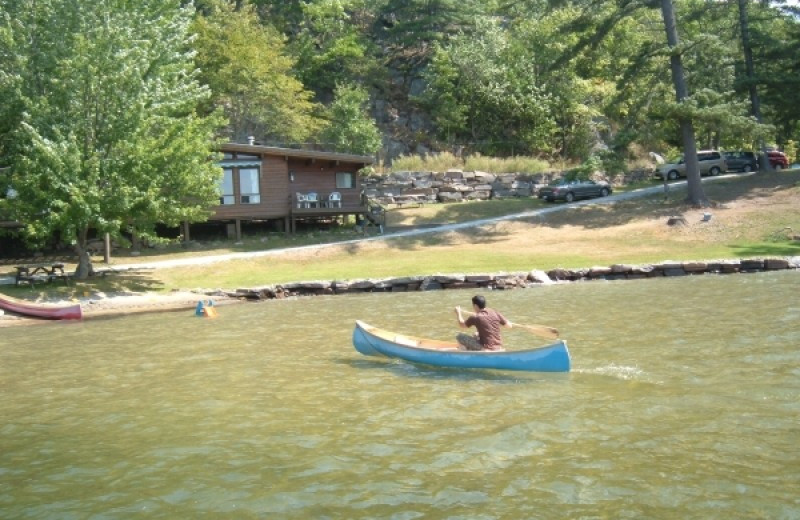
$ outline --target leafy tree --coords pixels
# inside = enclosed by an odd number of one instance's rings
[[[194,44],[197,51],[196,61],[201,71],[199,79],[210,87],[212,92],[211,107],[222,109],[229,120],[228,135],[234,140],[242,140],[250,136],[273,143],[303,142],[319,128],[322,123],[313,114],[318,108],[312,100],[312,94],[293,75],[294,62],[286,53],[284,39],[275,29],[261,23],[254,8],[245,2],[238,10],[233,2],[219,0],[214,4],[209,4],[210,16],[198,16],[193,27],[198,36]]]
[[[431,112],[434,119],[454,142],[470,142],[483,154],[514,154],[549,148],[555,127],[551,115],[551,98],[539,82],[534,63],[519,58],[506,33],[493,20],[481,19],[474,33],[462,33],[454,37],[445,45],[437,47],[436,54],[426,74],[429,86],[419,101]]]
[[[575,8],[567,7],[542,14],[534,18],[522,17],[515,21],[511,35],[516,49],[515,60],[531,64],[531,69],[536,81],[550,98],[551,116],[555,124],[549,147],[554,153],[566,158],[582,159],[590,155],[592,145],[602,130],[607,130],[603,112],[604,100],[613,95],[615,85],[611,74],[604,70],[614,59],[610,52],[604,49],[595,52],[590,61],[570,60],[557,69],[552,66],[568,48],[577,43],[577,35],[563,33],[562,27],[579,14]],[[622,35],[615,35],[611,40],[626,40]]]
[[[296,34],[299,27],[303,20],[304,14],[303,10],[305,1],[301,0],[251,0],[251,4],[256,8],[262,20],[270,23],[285,35]],[[217,0],[202,0],[203,3],[219,1]]]
[[[198,116],[195,108],[208,97],[208,91],[196,81],[188,30],[194,11],[177,0],[140,0],[135,6],[125,1],[81,2],[74,0],[0,0],[0,61],[0,97],[8,102],[2,138],[11,166],[10,182],[17,195],[8,201],[17,219],[24,224],[25,238],[34,243],[43,242],[58,234],[63,242],[73,243],[80,259],[76,276],[83,279],[93,270],[86,246],[91,229],[118,237],[125,231],[149,237],[158,221],[175,226],[182,220],[195,221],[206,219],[216,198],[220,169],[212,164],[214,136],[222,121],[216,116]]]
[[[742,81],[736,86],[749,90],[755,84],[759,92],[761,114],[765,121],[773,122],[778,132],[769,139],[774,143],[783,144],[792,139],[797,140],[800,136],[800,113],[797,109],[800,104],[800,6],[789,6],[775,7],[759,2],[748,2],[746,8],[749,15],[749,32],[754,65],[752,74],[741,74]]]
[[[490,11],[493,2],[482,0],[386,0],[378,10],[378,22],[383,30],[385,40],[391,45],[406,49],[409,53],[426,55],[432,49],[431,44],[438,41],[444,41],[448,36],[463,32],[470,32],[476,20]]]
[[[324,96],[331,95],[337,84],[354,82],[363,83],[369,79],[381,77],[382,71],[373,57],[374,50],[364,26],[373,18],[367,14],[366,0],[313,0],[302,4],[304,16],[290,47],[298,58],[297,67],[299,77],[307,87],[312,89],[319,95]]]
[[[321,134],[320,138],[326,147],[335,151],[367,155],[375,154],[381,145],[381,135],[374,122],[366,113],[366,107],[369,98],[365,89],[352,85],[343,84],[336,87],[334,101],[326,111],[328,125]]]
[[[450,145],[459,142],[468,130],[471,113],[470,106],[462,102],[468,94],[469,83],[462,83],[462,72],[458,64],[453,60],[445,49],[438,48],[426,72],[427,89],[419,99],[421,103],[428,111],[437,125],[441,137]]]

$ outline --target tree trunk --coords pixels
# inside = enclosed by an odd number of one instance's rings
[[[700,176],[699,169],[695,136],[692,121],[688,116],[681,116],[679,120],[686,164],[686,171],[688,191],[688,200],[691,204],[705,206],[709,204],[704,192]],[[672,76],[675,87],[677,100],[680,105],[688,98],[688,88],[684,76],[680,52],[678,48],[679,42],[672,0],[662,0],[662,14],[665,26],[668,44],[671,50],[670,60]]]
[[[739,19],[743,52],[745,61],[746,78],[751,104],[751,111],[758,123],[763,123],[760,109],[760,99],[758,94],[754,69],[754,63],[749,31],[749,19],[747,9],[748,0],[738,0]],[[766,145],[762,137],[759,143],[759,147],[761,151],[759,163],[761,170],[772,170],[772,167],[768,159]]]
[[[78,262],[74,277],[83,280],[94,274],[91,257],[87,247],[87,241],[88,229],[83,229],[78,233],[75,248],[78,258]]]
[[[132,227],[131,232],[131,250],[137,252],[141,250],[141,241],[136,229]]]

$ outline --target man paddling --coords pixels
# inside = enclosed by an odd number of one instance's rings
[[[512,327],[511,322],[498,312],[486,307],[486,299],[480,295],[476,295],[471,299],[475,313],[464,320],[460,306],[456,306],[455,310],[459,324],[463,328],[476,327],[477,331],[475,335],[460,333],[456,336],[457,341],[467,350],[489,350],[494,351],[503,350],[502,336],[500,332],[501,326]]]

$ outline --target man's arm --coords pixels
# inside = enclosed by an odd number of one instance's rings
[[[502,325],[508,328],[513,328],[513,327],[512,323],[501,314],[500,316],[502,319]]]
[[[460,306],[455,306],[455,310],[460,327],[464,328],[468,328],[462,315],[462,310]]]

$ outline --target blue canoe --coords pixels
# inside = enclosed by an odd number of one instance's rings
[[[562,340],[546,346],[531,349],[511,351],[473,351],[459,350],[458,343],[428,339],[397,334],[371,326],[361,321],[356,321],[353,337],[353,343],[356,350],[365,355],[394,358],[416,363],[441,367],[489,369],[547,372],[568,372],[570,368],[570,358],[566,343]]]

